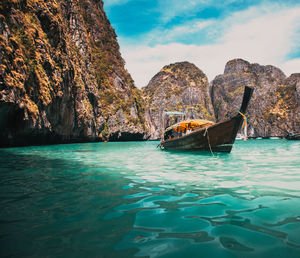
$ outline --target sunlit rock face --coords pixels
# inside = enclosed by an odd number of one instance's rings
[[[124,68],[124,61],[120,54],[115,32],[112,28],[104,12],[102,1],[82,0],[65,0],[59,1],[29,0],[11,1],[5,0],[0,2],[0,145],[6,146],[57,143],[68,142],[113,140],[140,140],[145,137],[146,129],[144,109],[140,91],[135,87],[132,78]]]
[[[180,62],[164,66],[153,78],[152,78],[147,86],[142,89],[146,105],[146,120],[148,125],[150,137],[152,139],[157,139],[161,137],[164,129],[168,122],[176,122],[176,117],[167,117],[164,115],[164,111],[179,111],[185,113],[184,119],[197,118],[201,118],[211,120],[215,120],[213,107],[212,106],[209,93],[209,86],[207,76],[198,68],[195,65],[188,62]]]
[[[225,67],[224,74],[216,76],[211,83],[211,96],[217,121],[220,121],[231,117],[235,115],[240,107],[243,95],[244,86],[249,86],[254,88],[254,92],[247,112],[248,118],[248,135],[254,137],[284,136],[289,131],[300,131],[300,96],[299,92],[300,84],[300,74],[293,74],[288,78],[280,69],[270,65],[264,66],[257,64],[253,64],[241,59],[235,59],[228,62]]]

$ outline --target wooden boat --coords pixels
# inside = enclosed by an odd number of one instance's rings
[[[216,123],[210,122],[203,126],[195,127],[189,132],[183,133],[176,131],[176,128],[179,128],[180,124],[174,125],[166,129],[164,133],[164,136],[159,145],[162,149],[171,150],[201,150],[215,152],[223,152],[230,153],[235,140],[237,134],[242,125],[243,122],[246,118],[245,114],[254,89],[246,86],[245,88],[242,105],[240,110],[237,115],[229,119],[222,122]],[[185,121],[186,124],[189,121]]]
[[[298,132],[288,132],[288,134],[285,138],[288,140],[300,140],[300,132],[296,133]]]

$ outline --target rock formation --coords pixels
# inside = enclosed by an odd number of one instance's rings
[[[207,76],[198,68],[193,64],[186,62],[180,62],[165,66],[152,78],[147,86],[142,89],[145,100],[146,108],[146,120],[150,129],[150,139],[156,139],[160,138],[168,120],[163,111],[180,111],[185,113],[184,119],[197,118],[201,118],[215,121],[214,113],[209,94],[209,86]],[[173,118],[174,123],[177,118]]]
[[[102,0],[66,0],[56,1],[34,0],[3,0],[0,4],[0,146],[6,146],[51,143],[110,140],[141,140],[145,136],[146,126],[144,119],[144,109],[140,92],[134,85],[132,78],[124,68],[124,61],[120,54],[115,32],[112,28],[104,12]]]
[[[230,61],[226,64],[224,74],[217,76],[211,83],[211,96],[217,121],[221,121],[234,115],[239,108],[242,100],[242,95],[244,86],[249,86],[254,87],[254,93],[249,106],[248,113],[248,136],[257,137],[284,136],[289,131],[300,131],[300,74],[292,74],[288,79],[281,70],[271,65],[263,66],[257,64],[253,64],[241,59],[235,59]]]
[[[185,119],[198,118],[221,121],[235,114],[239,108],[242,100],[243,87],[247,85],[256,88],[248,112],[248,136],[284,136],[287,131],[300,131],[300,74],[294,74],[287,78],[281,70],[270,65],[263,66],[238,59],[230,61],[226,64],[224,74],[217,76],[211,83],[210,88],[205,74],[193,64],[184,62],[168,65],[152,78],[148,85],[140,91],[135,86],[131,77],[124,67],[124,61],[120,54],[116,36],[103,10],[103,2],[99,0],[65,0],[57,1],[35,0],[3,0],[0,4],[0,146],[8,146],[93,141],[105,141],[155,139],[160,138],[167,122],[176,122],[176,117],[169,116],[167,120],[164,111],[181,111],[185,113]]]

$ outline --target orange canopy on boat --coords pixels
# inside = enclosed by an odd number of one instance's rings
[[[193,119],[195,120],[189,120],[178,123],[174,125],[167,129],[167,130],[174,129],[176,133],[177,132],[183,132],[183,133],[187,131],[198,127],[202,128],[203,127],[209,126],[214,124],[214,122],[207,120]]]

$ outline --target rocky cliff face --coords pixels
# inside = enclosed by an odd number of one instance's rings
[[[115,32],[112,28],[103,10],[103,3],[99,0],[64,0],[60,1],[32,0],[3,0],[0,4],[0,144],[4,146],[82,141],[113,140],[134,140],[143,139],[146,131],[143,106],[140,91],[135,88],[132,78],[124,68],[124,62],[120,54]]]
[[[164,111],[180,111],[185,113],[184,119],[197,118],[201,118],[211,120],[215,120],[214,113],[209,94],[208,81],[206,75],[198,68],[193,64],[186,62],[181,62],[179,63],[171,64],[164,67],[154,76],[146,87],[142,89],[146,105],[146,120],[150,129],[150,139],[155,139],[160,138],[166,125],[166,121],[175,122],[176,118],[170,116],[168,120],[164,114]]]
[[[253,64],[241,59],[236,59],[230,61],[226,64],[224,74],[217,76],[211,83],[211,96],[216,116],[217,122],[235,115],[239,109],[241,104],[244,86],[249,86],[254,87],[254,93],[247,112],[248,118],[248,136],[256,137],[283,136],[289,131],[300,130],[300,74],[294,74],[287,78],[281,70],[271,65],[263,66],[257,64]]]

